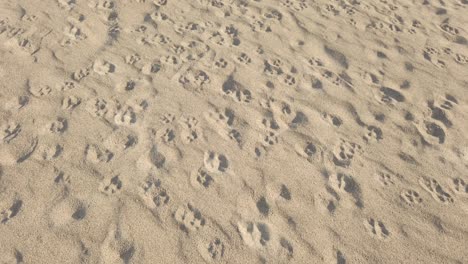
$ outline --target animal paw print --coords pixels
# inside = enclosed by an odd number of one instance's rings
[[[249,221],[245,223],[238,223],[238,230],[245,244],[252,248],[259,249],[266,247],[270,240],[270,236],[271,236],[269,227],[263,223],[255,223]]]
[[[90,101],[89,105],[88,106],[88,110],[93,116],[98,117],[105,117],[109,110],[109,106],[107,101],[104,99],[100,98],[96,98],[96,99]]]
[[[156,6],[161,7],[167,5],[167,1],[169,0],[153,0],[153,2]]]
[[[454,202],[454,200],[450,194],[446,192],[443,188],[438,182],[438,181],[432,178],[426,177],[421,177],[419,180],[420,185],[432,196],[435,200],[445,204]]]
[[[195,175],[195,179],[197,183],[205,188],[207,188],[212,184],[214,180],[212,176],[209,174],[205,168],[200,168],[196,171]]]
[[[225,247],[224,243],[219,238],[215,238],[208,244],[207,251],[210,258],[215,261],[218,261],[222,259],[224,255]]]
[[[440,107],[446,110],[451,110],[454,106],[458,104],[458,100],[453,96],[448,94],[446,94],[444,102],[440,105]]]
[[[372,218],[365,220],[364,224],[370,235],[373,237],[381,240],[385,240],[389,238],[390,234],[390,233],[384,224],[384,223],[379,220],[376,220]]]
[[[464,195],[468,195],[468,182],[465,182],[465,180],[461,178],[454,178],[453,180],[452,178],[451,184],[452,188],[456,194]]]
[[[441,144],[442,144],[445,142],[446,134],[444,129],[437,124],[433,122],[426,122],[428,121],[424,122],[425,126],[425,132],[429,135],[438,139],[438,143]]]
[[[277,144],[279,141],[277,133],[273,131],[268,131],[266,135],[263,136],[263,142],[265,146],[271,146]]]
[[[62,154],[63,150],[63,149],[62,145],[58,144],[47,144],[40,147],[39,152],[40,157],[44,160],[49,160],[47,161],[53,160],[57,158]]]
[[[384,186],[394,185],[394,177],[393,173],[386,171],[379,171],[377,174],[377,180]]]
[[[1,224],[5,224],[18,214],[21,209],[23,203],[22,200],[16,200],[7,208],[3,209],[0,213],[0,222]]]
[[[169,113],[165,114],[160,118],[160,119],[163,124],[167,124],[171,123],[175,120],[175,116],[173,114]]]
[[[367,126],[367,133],[363,137],[364,140],[369,143],[370,142],[377,142],[383,139],[383,134],[381,129],[375,126]]]
[[[164,142],[168,143],[172,142],[175,138],[175,134],[174,130],[170,129],[166,129],[164,132],[164,133],[161,137]]]
[[[357,191],[357,184],[353,178],[349,175],[341,173],[336,173],[338,174],[334,174],[330,175],[329,180],[330,185],[335,189],[339,191],[349,193],[353,193]]]
[[[127,106],[117,111],[117,112],[114,117],[114,122],[118,125],[130,125],[135,123],[137,119],[136,116],[136,114],[131,106]]]
[[[323,119],[329,123],[336,127],[340,127],[343,123],[342,119],[339,117],[331,114],[325,113],[323,113],[322,116]]]
[[[81,105],[81,99],[75,96],[66,96],[62,101],[62,109],[67,110],[71,110],[78,106],[80,103]]]
[[[226,172],[228,168],[229,164],[227,157],[225,155],[221,154],[211,151],[207,151],[204,155],[204,165],[208,172],[215,173],[219,173]]]
[[[420,204],[422,201],[422,199],[417,191],[413,190],[405,190],[401,192],[400,196],[403,201],[410,205]]]
[[[403,102],[405,101],[405,97],[399,92],[391,88],[387,87],[381,87],[380,90],[381,96],[382,94],[381,100],[382,102],[389,103],[396,103]]]
[[[468,57],[464,55],[460,54],[459,55],[458,53],[453,55],[454,59],[455,62],[462,65],[468,64]]]
[[[234,141],[238,144],[240,144],[242,141],[242,136],[240,132],[235,129],[231,129],[228,133],[229,138]]]
[[[205,225],[205,220],[202,216],[200,212],[200,211],[195,208],[189,203],[188,202],[187,206],[182,206],[178,208],[174,215],[175,220],[178,222],[182,230],[189,232],[197,231]]]
[[[252,96],[250,91],[242,87],[242,85],[234,80],[232,76],[231,76],[223,83],[222,87],[222,90],[224,94],[229,96],[235,100],[236,101],[242,103],[250,103],[252,99]]]
[[[247,65],[250,64],[252,60],[251,59],[246,53],[241,53],[237,59],[240,63]]]
[[[128,65],[133,65],[140,61],[141,59],[140,55],[136,53],[135,53],[133,54],[132,54],[125,56],[125,63],[130,64]]]
[[[459,30],[456,28],[452,26],[447,23],[443,23],[440,25],[440,29],[445,32],[451,35],[457,35],[459,34]]]
[[[215,66],[219,68],[222,68],[223,69],[227,67],[228,63],[224,58],[220,58],[216,61],[215,62]]]
[[[39,84],[30,86],[29,89],[29,93],[34,96],[37,97],[41,97],[49,95],[52,93],[52,88],[48,85],[42,84]]]
[[[66,119],[63,118],[59,118],[53,122],[49,125],[49,130],[51,133],[60,134],[66,131],[68,127],[68,123]]]
[[[203,89],[203,85],[210,83],[210,78],[207,73],[201,70],[197,70],[189,69],[184,75],[180,76],[179,81],[179,82],[185,89],[192,90],[199,90]]]
[[[143,193],[142,195],[145,202],[149,207],[153,209],[161,207],[168,204],[170,198],[166,190],[166,189],[161,186],[161,181],[157,179],[152,179],[147,181],[146,181],[143,187],[142,186]]]
[[[286,85],[291,86],[295,85],[296,84],[296,80],[295,77],[289,74],[286,74],[285,78],[283,80]]]
[[[344,140],[341,140],[341,142],[333,152],[333,163],[338,166],[344,167],[348,167],[350,165],[352,160],[357,153],[361,150],[361,146],[355,143],[348,142]]]
[[[106,163],[110,161],[113,157],[113,153],[106,149],[101,148],[96,145],[87,145],[86,149],[85,150],[85,156],[87,161],[97,164],[98,163]]]
[[[323,67],[325,65],[321,59],[316,57],[312,57],[307,61],[310,66],[313,67]]]
[[[10,124],[5,124],[0,127],[0,137],[5,143],[9,143],[20,134],[21,130],[21,125],[17,123],[8,123]]]
[[[94,72],[95,72],[100,75],[106,75],[115,71],[115,66],[111,63],[107,61],[100,59],[99,59],[94,62],[93,67]]]
[[[83,68],[76,71],[72,74],[72,79],[76,81],[79,81],[83,79],[88,76],[91,72],[89,68]]]
[[[108,195],[112,195],[117,193],[120,192],[120,191],[122,187],[122,182],[119,177],[118,175],[115,176],[102,182],[100,189],[100,191]]]

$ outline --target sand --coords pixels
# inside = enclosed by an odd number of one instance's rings
[[[158,0],[0,0],[0,263],[435,263],[468,263],[468,1],[462,0]]]

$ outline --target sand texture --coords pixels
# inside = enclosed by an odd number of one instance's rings
[[[62,264],[69,263],[240,263],[390,263],[468,263],[468,0],[0,0],[0,263]]]

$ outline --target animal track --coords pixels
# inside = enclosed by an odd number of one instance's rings
[[[450,194],[446,192],[443,188],[438,182],[438,181],[432,178],[426,177],[421,177],[419,180],[419,184],[437,201],[443,203],[452,203],[455,201],[454,200]]]
[[[401,199],[410,205],[423,203],[422,202],[422,199],[419,194],[419,193],[414,190],[403,190],[400,195]]]
[[[196,231],[205,226],[205,220],[202,216],[200,212],[200,211],[195,208],[189,203],[188,202],[187,206],[180,206],[174,214],[174,218],[179,224],[183,231],[190,232]]]
[[[361,150],[361,146],[355,143],[348,142],[342,139],[339,145],[333,150],[333,163],[338,166],[344,167],[348,167],[351,163],[352,160],[357,153]]]
[[[222,88],[223,93],[233,98],[236,102],[250,103],[252,99],[252,96],[250,91],[246,89],[231,76],[229,76],[227,80],[223,83]]]
[[[85,153],[86,160],[92,163],[106,163],[110,161],[113,157],[113,153],[106,149],[100,147],[96,145],[91,144],[86,146]]]
[[[0,128],[0,137],[5,143],[9,143],[18,136],[21,132],[21,125],[17,123],[5,123],[7,124],[3,124]]]
[[[363,137],[363,138],[366,142],[370,142],[375,141],[377,142],[383,139],[383,134],[381,129],[375,126],[367,126],[367,132]]]
[[[208,245],[207,250],[211,259],[217,261],[222,259],[224,255],[225,247],[224,243],[218,238],[214,238]]]
[[[155,209],[156,208],[167,205],[170,199],[166,189],[161,186],[161,181],[157,179],[150,179],[145,182],[142,188],[143,192],[142,194],[142,198],[149,208]]]
[[[101,183],[100,191],[108,195],[110,195],[118,193],[122,188],[122,182],[119,177],[118,175],[115,176],[105,180]]]
[[[468,184],[464,179],[460,178],[453,178],[451,181],[451,186],[455,193],[462,195],[468,195]]]
[[[94,72],[95,72],[100,75],[105,75],[109,73],[111,73],[115,71],[115,66],[111,63],[107,61],[100,59],[99,59],[94,62],[93,67]]]
[[[244,242],[248,246],[256,249],[260,249],[266,246],[270,241],[270,230],[267,224],[261,223],[255,223],[250,221],[245,223],[238,223],[238,230]]]
[[[5,224],[8,222],[19,213],[21,209],[23,204],[22,200],[14,200],[11,205],[4,209],[0,212],[0,222],[1,224]]]
[[[206,151],[204,155],[204,165],[208,172],[217,173],[222,172],[226,172],[228,168],[229,164],[228,160],[225,155],[213,152],[214,151]]]
[[[368,219],[364,222],[366,228],[371,236],[378,239],[383,240],[389,239],[390,233],[384,224],[384,223],[379,220],[376,220],[372,218]]]

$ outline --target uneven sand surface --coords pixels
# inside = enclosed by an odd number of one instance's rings
[[[457,0],[45,0],[0,0],[0,263],[339,263],[468,263],[468,0]]]

